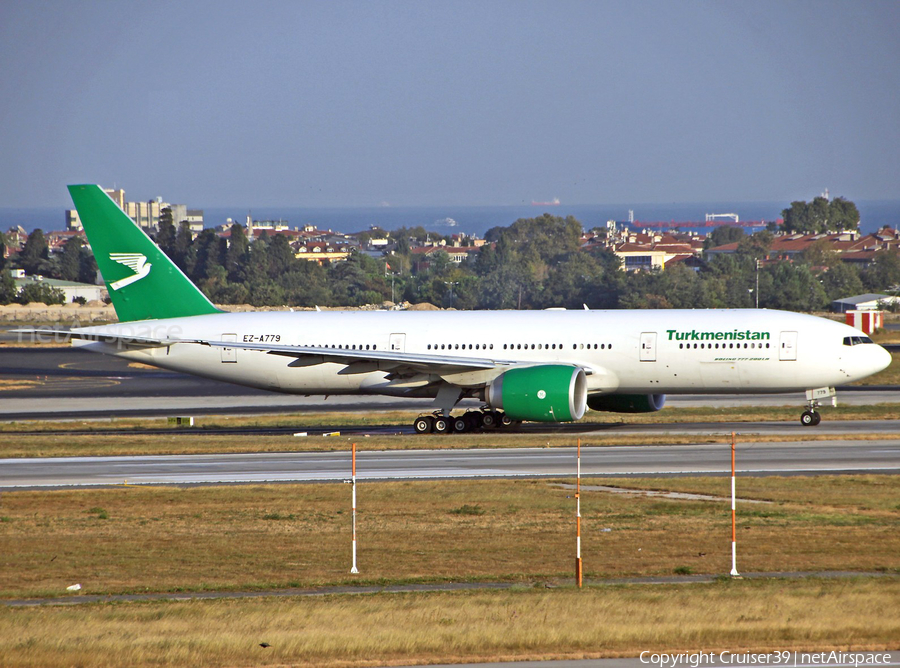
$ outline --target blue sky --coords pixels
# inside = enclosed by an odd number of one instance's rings
[[[785,201],[811,198],[826,188],[855,200],[900,198],[900,2],[672,2],[461,1],[449,2],[190,2],[0,1],[0,207],[66,206],[66,183],[93,182],[125,188],[129,199],[164,198],[197,206],[318,206],[515,204],[558,197],[566,203],[733,201]]]

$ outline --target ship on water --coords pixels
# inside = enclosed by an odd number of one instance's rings
[[[534,206],[559,206],[561,203],[558,197],[556,197],[549,201],[536,201],[534,200],[530,203]]]

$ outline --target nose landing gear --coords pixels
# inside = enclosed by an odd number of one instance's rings
[[[832,387],[826,387],[806,391],[807,406],[807,410],[802,413],[800,419],[802,426],[817,426],[821,421],[821,416],[816,409],[821,406],[821,399],[827,398],[831,398],[832,406],[836,406],[836,390]]]
[[[802,425],[807,426],[815,426],[819,424],[821,420],[821,415],[817,412],[813,410],[807,410],[802,413],[800,419]]]

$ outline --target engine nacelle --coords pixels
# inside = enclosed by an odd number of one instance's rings
[[[580,419],[585,414],[587,399],[587,380],[583,368],[566,365],[541,365],[537,366],[510,369],[494,379],[486,389],[485,399],[493,408],[502,409],[511,419],[547,422],[566,422]]]
[[[665,394],[638,395],[634,394],[601,394],[588,397],[587,404],[592,410],[625,413],[636,413],[655,412],[661,410],[665,403]]]

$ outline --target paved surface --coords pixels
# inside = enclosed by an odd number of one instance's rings
[[[334,482],[350,478],[350,447],[344,452],[320,453],[250,453],[246,454],[0,459],[0,488],[142,484],[202,484],[292,482]],[[575,466],[575,448],[365,451],[357,453],[358,480],[365,481],[496,477],[500,478],[573,477]],[[749,443],[738,447],[737,468],[741,475],[776,475],[858,473],[900,473],[900,440],[871,441],[825,441],[806,443]],[[730,473],[730,445],[691,445],[607,447],[582,447],[582,473],[586,476],[615,476],[720,475]]]
[[[550,588],[561,586],[574,586],[574,579],[553,578],[552,582],[484,582],[438,583],[358,586],[348,585],[313,588],[298,588],[246,591],[214,591],[105,595],[83,595],[75,593],[59,597],[0,600],[0,605],[10,607],[28,607],[116,602],[275,598],[298,597],[313,597],[333,595],[410,593],[470,590],[506,590],[539,586]],[[584,585],[589,588],[618,585],[678,585],[716,582],[719,576],[713,575],[679,575],[675,576],[616,578],[601,580],[585,580]],[[741,575],[741,579],[796,579],[800,578],[841,579],[866,577],[877,578],[892,578],[897,576],[878,572],[822,571],[818,572],[799,572],[753,573]]]

